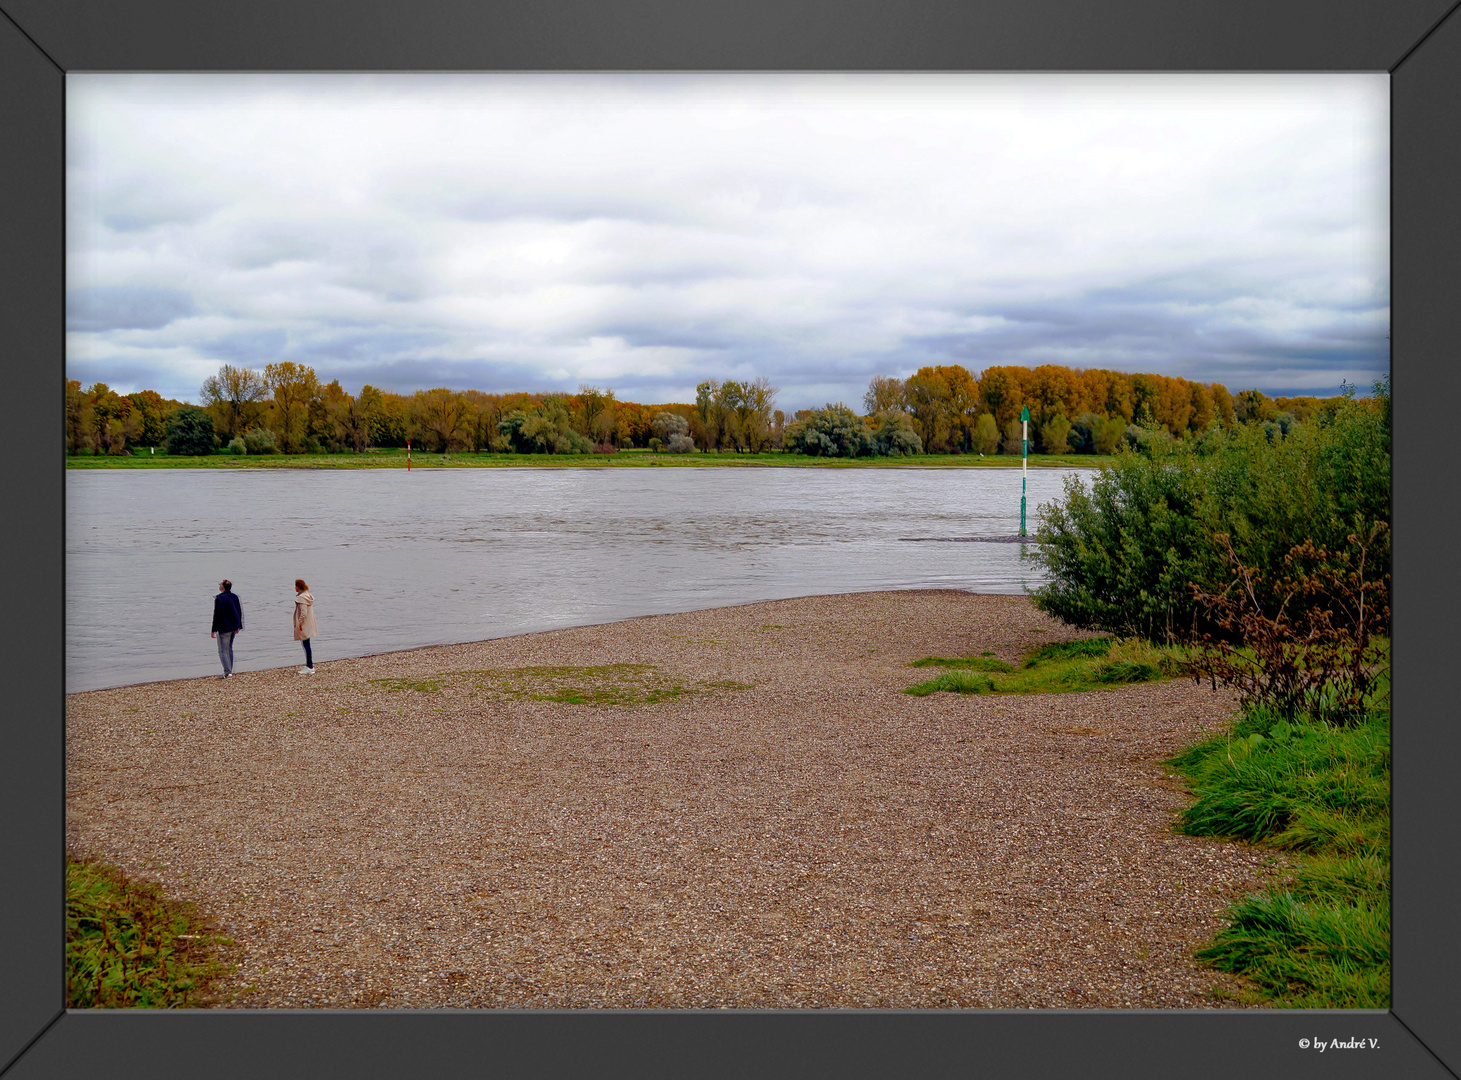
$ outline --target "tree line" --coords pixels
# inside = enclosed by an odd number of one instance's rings
[[[443,453],[451,451],[560,454],[611,453],[621,449],[754,453],[777,449],[822,456],[1020,453],[1020,410],[1030,408],[1032,452],[1109,454],[1160,429],[1178,438],[1196,438],[1244,424],[1265,426],[1271,438],[1317,415],[1334,412],[1342,398],[1268,397],[1255,389],[1231,393],[1219,383],[1203,384],[1175,377],[1045,365],[1033,368],[992,365],[977,377],[961,365],[923,367],[906,379],[875,375],[868,387],[860,415],[842,402],[788,416],[774,405],[778,390],[766,380],[707,380],[697,385],[694,403],[643,404],[618,400],[612,390],[583,384],[575,394],[491,393],[436,388],[402,396],[367,384],[354,396],[336,380],[323,384],[309,366],[281,360],[260,370],[225,364],[201,385],[199,406],[165,398],[151,389],[121,396],[102,382],[84,390],[76,379],[66,381],[66,446],[71,454],[122,454],[158,447],[177,453],[338,453],[407,446]]]

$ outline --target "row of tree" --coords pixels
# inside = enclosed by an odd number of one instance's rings
[[[1268,397],[1255,389],[1231,393],[1219,383],[1204,384],[1178,377],[1047,365],[1035,367],[991,366],[976,377],[961,365],[923,367],[906,379],[874,376],[864,397],[863,406],[872,417],[893,409],[907,414],[926,452],[1021,453],[1021,412],[1029,407],[1031,449],[1046,453],[1112,453],[1124,443],[1138,442],[1141,430],[1163,429],[1179,439],[1241,424],[1270,424],[1282,431],[1321,412],[1335,413],[1344,397]]]
[[[201,407],[162,397],[151,389],[121,396],[100,382],[85,390],[75,379],[66,382],[66,439],[71,454],[124,454],[139,448],[168,447],[183,453],[209,452],[220,445],[237,453],[361,452],[370,447],[415,446],[439,452],[604,453],[626,448],[753,453],[775,448],[818,455],[1020,452],[1020,411],[1030,407],[1032,450],[1048,453],[1109,453],[1161,428],[1180,439],[1247,423],[1267,425],[1272,434],[1337,406],[1340,398],[1269,398],[1254,389],[1231,394],[1222,386],[1157,375],[1058,367],[990,367],[977,377],[960,365],[924,367],[905,379],[874,376],[864,397],[865,416],[839,404],[798,412],[790,420],[775,406],[777,391],[766,378],[701,382],[694,403],[642,404],[617,400],[612,390],[583,385],[576,394],[489,393],[438,388],[402,396],[368,385],[352,396],[336,381],[322,384],[311,367],[284,360],[257,370],[225,364],[201,386]]]

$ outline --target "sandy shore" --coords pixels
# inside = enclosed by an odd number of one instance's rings
[[[1188,797],[1160,761],[1224,721],[1230,702],[1185,680],[1096,693],[1018,697],[901,694],[927,674],[906,667],[919,656],[993,653],[1012,661],[1033,644],[1070,635],[1020,598],[922,590],[804,598],[325,663],[309,678],[286,669],[90,692],[68,697],[68,838],[73,849],[161,882],[237,938],[237,973],[223,989],[238,1007],[1199,1007],[1230,1006],[1237,982],[1195,965],[1189,954],[1221,926],[1220,909],[1263,877],[1272,856],[1240,845],[1175,836],[1170,823]]]

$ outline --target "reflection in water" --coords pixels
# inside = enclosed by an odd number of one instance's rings
[[[902,588],[953,588],[1018,594],[1041,580],[1024,544],[908,541],[1013,535],[1018,529],[1020,474],[1013,469],[505,468],[437,470],[238,470],[78,471],[67,474],[67,685],[69,691],[214,673],[218,661],[207,631],[218,580],[229,576],[245,608],[246,627],[236,646],[238,671],[283,666],[299,661],[290,630],[294,578],[305,578],[318,602],[317,660],[793,596]],[[1038,470],[1029,476],[1033,507],[1059,496],[1066,470]]]

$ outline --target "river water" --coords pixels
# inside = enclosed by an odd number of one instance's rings
[[[888,589],[945,588],[1019,595],[1043,580],[1020,544],[948,542],[960,538],[1011,535],[1018,532],[1020,473],[1017,469],[635,468],[496,468],[492,469],[75,471],[67,473],[67,692],[221,672],[209,627],[218,580],[229,577],[245,611],[245,632],[236,639],[236,671],[302,663],[302,649],[292,638],[293,580],[304,578],[316,599],[315,661],[780,598]],[[1041,504],[1061,496],[1063,477],[1086,470],[1040,469],[1029,475],[1030,528]]]

